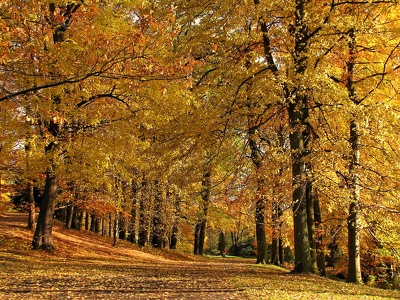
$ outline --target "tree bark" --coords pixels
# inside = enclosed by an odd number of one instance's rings
[[[84,210],[80,210],[79,217],[79,231],[80,231],[84,230],[84,226],[85,212]]]
[[[255,227],[257,246],[257,255],[256,264],[267,264],[267,242],[265,228],[265,211],[266,201],[264,193],[264,181],[262,178],[263,174],[259,174],[261,169],[263,158],[262,158],[260,149],[254,135],[256,134],[256,127],[252,126],[249,128],[248,137],[249,145],[251,152],[251,158],[252,162],[255,167],[255,171],[258,176],[257,181],[256,203],[255,218]]]
[[[260,190],[258,191],[260,199],[256,203],[255,219],[256,223],[256,229],[257,251],[257,255],[256,264],[267,264],[267,256],[268,254],[267,249],[267,245],[265,227],[265,204],[266,206],[265,196],[260,194],[264,192]],[[261,183],[258,184],[262,185]]]
[[[317,193],[314,193],[314,217],[316,232],[316,245],[317,265],[318,271],[321,276],[326,276],[325,261],[325,250],[323,240],[322,218],[321,210],[320,209],[320,205]]]
[[[198,222],[195,226],[194,237],[194,243],[193,254],[197,255],[200,254],[199,251],[199,244],[200,228],[201,224],[199,223]]]
[[[304,140],[302,127],[304,126],[304,109],[302,97],[299,95],[299,100],[294,103],[289,104],[289,113],[291,133],[290,134],[291,155],[292,161],[293,209],[294,231],[294,244],[295,266],[295,271],[301,273],[307,273],[312,271],[311,263],[309,238],[307,218],[306,189],[305,158]]]
[[[318,273],[317,260],[316,238],[315,237],[315,222],[314,215],[315,217],[314,206],[314,201],[313,182],[309,178],[307,182],[306,193],[307,218],[307,223],[309,238],[310,249],[311,267],[311,272],[314,273]],[[311,167],[310,165],[309,169],[309,171]]]
[[[359,124],[357,120],[357,115],[353,114],[350,123],[350,130],[349,137],[351,151],[350,156],[349,179],[349,188],[350,196],[349,213],[347,221],[348,233],[348,254],[349,258],[348,265],[348,282],[358,283],[362,282],[361,274],[360,247],[360,192],[358,168],[360,161],[360,157],[359,138],[360,134],[359,129]],[[346,84],[349,99],[358,107],[360,102],[357,97],[355,85],[356,61],[357,50],[356,43],[356,38],[354,29],[350,30],[348,35],[349,59],[347,66],[348,78]]]
[[[164,234],[162,218],[163,200],[162,195],[161,184],[156,180],[154,183],[155,188],[154,209],[152,224],[152,245],[153,247],[161,249],[163,245],[163,236]]]
[[[348,233],[348,275],[347,282],[362,283],[361,270],[360,245],[360,209],[359,205],[360,201],[360,190],[358,182],[358,176],[356,167],[359,163],[359,135],[358,124],[356,120],[352,120],[350,127],[350,138],[352,146],[352,162],[350,168],[350,175],[351,179],[349,188],[351,193],[350,198],[349,213],[347,221]]]
[[[280,247],[282,247],[282,242],[281,233],[282,221],[280,221],[280,219],[282,215],[282,210],[278,202],[274,201],[272,209],[272,235],[271,256],[271,264],[278,265],[280,265],[282,260],[281,254]]]
[[[119,238],[119,212],[116,212],[115,214],[113,230],[114,234],[113,235],[113,246],[116,247],[118,246]]]
[[[195,237],[194,254],[203,255],[206,232],[207,219],[208,207],[210,200],[211,176],[211,171],[209,170],[204,172],[203,176],[202,187],[203,189],[201,194],[200,215],[198,222],[195,229]]]
[[[66,229],[70,229],[72,228],[72,224],[74,215],[74,206],[75,205],[71,204],[69,206],[68,204],[67,212],[67,216]]]
[[[148,189],[147,182],[144,178],[142,184],[141,195],[139,201],[139,224],[138,241],[138,245],[142,247],[146,246],[148,242],[148,236],[149,214],[149,210],[150,204],[149,193]]]
[[[35,220],[36,216],[35,211],[35,205],[34,190],[34,186],[32,181],[29,181],[28,186],[28,198],[29,208],[28,223],[27,228],[31,230],[33,230],[35,226]]]
[[[169,248],[172,249],[176,249],[178,241],[179,227],[180,215],[181,211],[180,204],[180,199],[178,195],[175,203],[175,210],[174,214],[175,216],[171,232],[171,236]]]
[[[42,249],[48,251],[53,251],[52,235],[52,231],[55,200],[57,196],[57,178],[54,172],[54,168],[52,168],[47,170],[46,176],[45,187],[41,205],[36,228],[33,239],[32,243],[33,249]]]

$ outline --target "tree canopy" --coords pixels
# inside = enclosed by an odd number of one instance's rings
[[[298,272],[323,274],[333,245],[338,245],[344,254],[340,263],[348,262],[345,275],[351,283],[365,280],[368,266],[360,264],[372,255],[399,260],[399,131],[400,14],[398,1],[261,1],[149,1],[2,1],[0,5],[0,73],[0,167],[1,177],[25,187],[32,181],[44,192],[33,242],[33,247],[51,250],[51,220],[55,208],[68,207],[70,217],[80,221],[79,229],[91,220],[113,223],[116,238],[124,230],[141,245],[176,247],[184,231],[192,231],[195,253],[202,254],[207,227],[230,233],[234,245],[240,231],[254,226],[258,263],[282,263],[284,245],[294,250],[293,269]],[[268,243],[272,245],[272,259],[268,253]]]

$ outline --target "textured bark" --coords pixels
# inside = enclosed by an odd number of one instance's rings
[[[195,231],[194,254],[203,255],[206,231],[207,219],[208,208],[210,201],[211,176],[211,171],[206,171],[203,175],[202,187],[203,189],[201,196],[201,207],[200,216],[197,224],[196,225]]]
[[[316,232],[316,245],[317,265],[318,271],[321,276],[326,276],[325,261],[325,250],[323,240],[322,218],[319,201],[317,192],[314,195],[314,216]]]
[[[197,255],[200,254],[199,251],[199,240],[201,223],[197,223],[195,227],[194,236],[194,243],[193,254]]]
[[[29,208],[28,223],[27,228],[33,230],[35,226],[35,217],[36,219],[35,206],[34,189],[33,182],[31,181],[29,181],[28,186],[28,198]]]
[[[307,92],[300,82],[295,84],[293,90],[290,94],[294,96],[292,101],[287,94],[286,99],[290,101],[288,109],[290,132],[290,139],[292,166],[293,194],[294,243],[295,265],[295,272],[304,273],[312,272],[307,214],[306,191],[307,184],[306,163],[307,150],[305,144],[307,141],[304,135],[306,134],[308,110],[307,109],[308,105]],[[309,35],[305,20],[305,1],[296,0],[295,22],[293,34],[294,36],[294,65],[297,78],[302,78],[307,69],[307,51]]]
[[[175,210],[174,214],[175,216],[171,232],[171,236],[169,248],[172,249],[176,249],[178,241],[179,227],[180,215],[181,211],[180,202],[179,196],[178,195],[175,204]]]
[[[85,212],[84,210],[81,210],[79,216],[79,229],[80,231],[84,230],[84,226]]]
[[[119,238],[119,214],[117,211],[115,214],[113,226],[113,246],[116,247],[118,246]]]
[[[161,249],[163,245],[163,238],[164,234],[162,218],[163,202],[162,192],[162,188],[161,184],[157,181],[155,181],[154,184],[155,188],[154,209],[153,217],[152,222],[152,245],[153,247]]]
[[[306,194],[307,217],[307,222],[309,238],[310,250],[311,268],[311,272],[316,273],[318,273],[317,260],[317,250],[315,234],[315,222],[314,215],[315,217],[314,208],[314,200],[313,183],[309,179],[307,183]]]
[[[46,179],[44,192],[41,205],[36,228],[33,239],[32,243],[33,249],[42,249],[48,251],[53,251],[52,235],[52,231],[55,200],[57,196],[57,180],[56,176],[52,170],[48,170],[46,175]]]
[[[265,229],[265,213],[266,199],[264,193],[264,181],[261,177],[261,174],[257,181],[256,203],[255,218],[255,227],[257,246],[257,257],[256,264],[266,264],[268,252],[267,251],[267,241]],[[256,131],[257,127],[253,126],[249,128],[248,137],[249,145],[251,152],[251,158],[252,162],[255,167],[255,171],[258,175],[262,166],[263,159],[261,155],[260,147],[255,138]]]
[[[91,217],[89,213],[89,212],[86,211],[85,216],[85,230],[89,231],[91,226]]]
[[[362,282],[361,272],[360,245],[360,209],[359,205],[360,199],[360,189],[358,183],[358,175],[355,166],[359,164],[359,140],[358,125],[357,121],[353,120],[350,127],[350,138],[352,146],[353,155],[350,170],[351,181],[349,186],[351,195],[348,219],[347,218],[348,236],[348,275],[347,282],[360,283]]]
[[[360,163],[359,134],[359,126],[356,115],[353,115],[350,124],[350,129],[349,138],[351,151],[350,156],[349,179],[349,188],[350,196],[349,213],[347,221],[348,233],[348,275],[347,282],[362,283],[361,273],[360,252],[360,193],[358,167]],[[357,97],[355,86],[356,60],[357,53],[355,31],[350,29],[348,38],[349,38],[348,46],[349,48],[349,60],[347,64],[347,70],[349,75],[346,84],[349,99],[357,106],[361,103],[360,102]]]
[[[304,125],[304,106],[300,94],[296,104],[289,104],[289,110],[290,126],[292,130],[290,134],[290,143],[292,151],[291,157],[292,159],[293,196],[293,208],[294,230],[294,243],[295,265],[295,271],[301,273],[307,273],[312,271],[311,265],[310,248],[308,228],[307,217],[306,190],[305,159],[306,155],[304,147],[304,140],[302,128]]]
[[[147,184],[147,181],[144,179],[142,183],[141,195],[139,199],[139,224],[138,241],[138,245],[142,247],[147,245],[148,241],[149,227],[148,229],[149,221],[149,209],[150,205],[149,192]]]
[[[265,207],[266,203],[265,198],[262,194],[260,199],[258,200],[256,204],[255,221],[256,219],[256,229],[257,251],[257,258],[256,263],[259,264],[267,264],[267,256],[268,254],[267,249],[267,245],[265,227]]]
[[[70,204],[67,209],[67,216],[66,229],[71,229],[72,227],[73,220],[74,216],[74,205],[72,204]]]
[[[308,1],[295,0],[295,12],[293,30],[288,30],[294,39],[293,59],[295,75],[293,85],[290,87],[283,83],[284,99],[288,105],[288,112],[290,132],[291,159],[292,161],[293,209],[294,231],[295,272],[307,273],[312,271],[310,252],[309,236],[307,218],[306,191],[306,173],[305,162],[306,154],[304,132],[306,127],[307,109],[307,93],[301,80],[307,70],[308,59],[307,54],[309,40],[311,36],[306,25],[306,19],[305,6]],[[275,63],[271,47],[268,30],[269,26],[260,15],[259,23],[262,33],[263,39],[264,55],[270,71],[278,76],[279,69]],[[260,5],[260,0],[254,0],[255,6]]]
[[[282,222],[280,219],[282,215],[282,210],[278,202],[274,202],[273,204],[272,211],[272,234],[271,257],[271,264],[278,265],[282,264],[282,260],[283,258],[281,253],[282,249],[282,240],[281,236]]]

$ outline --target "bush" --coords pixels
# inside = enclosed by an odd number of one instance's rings
[[[239,256],[245,258],[255,257],[255,251],[253,247],[252,246],[248,246],[246,247],[241,249],[240,253],[239,251]]]

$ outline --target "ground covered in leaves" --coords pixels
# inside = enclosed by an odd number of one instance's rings
[[[297,275],[277,267],[253,265],[254,261],[234,258],[201,258],[169,251],[156,252],[152,250],[144,251],[131,244],[123,242],[117,248],[111,246],[111,240],[93,233],[64,229],[62,224],[56,222],[54,233],[55,252],[51,254],[30,249],[32,232],[25,228],[27,215],[14,213],[0,216],[0,299],[400,299],[400,292],[376,289],[364,286],[358,286],[315,276]]]

